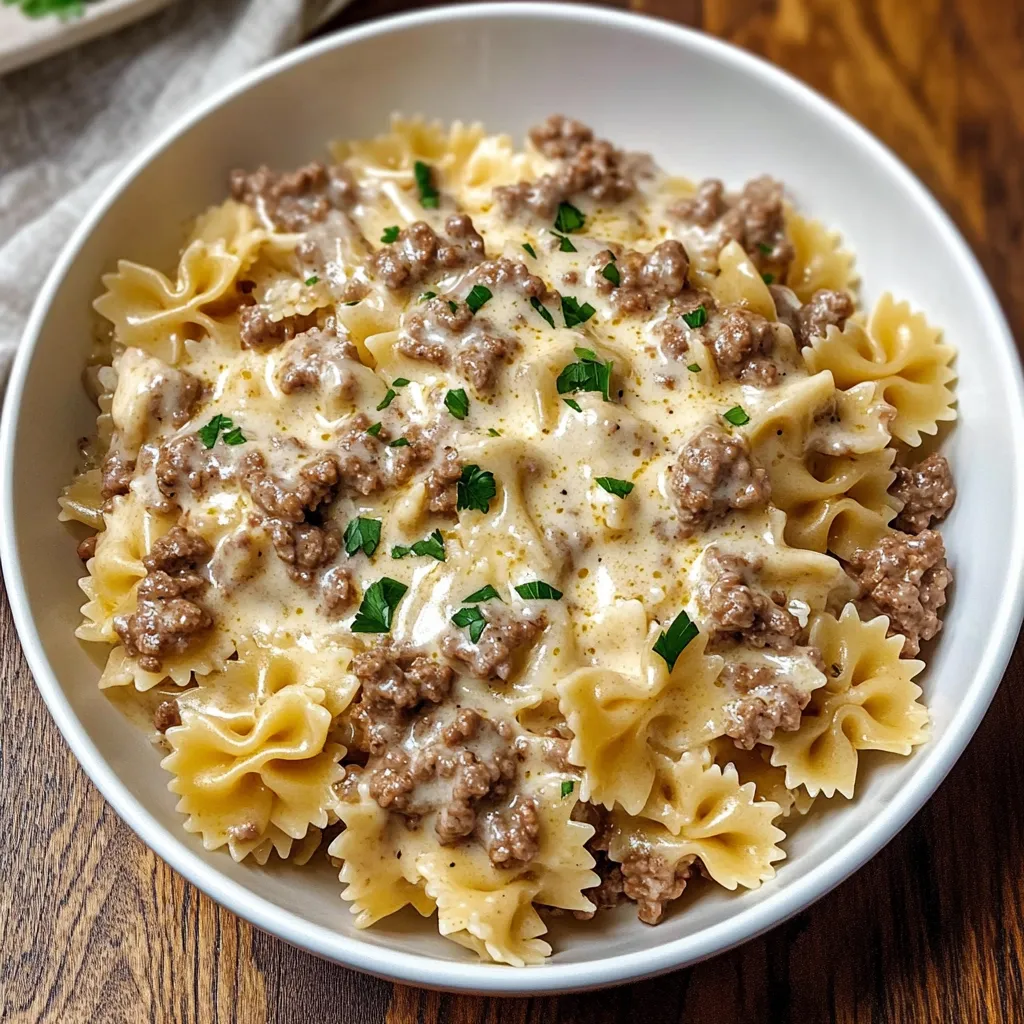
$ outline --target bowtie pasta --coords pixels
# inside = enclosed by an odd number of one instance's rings
[[[107,332],[85,375],[100,414],[80,472],[60,497],[61,519],[84,524],[81,639],[110,649],[100,682],[150,712],[186,829],[239,860],[332,858],[357,927],[367,927],[409,905],[479,957],[516,966],[544,961],[548,916],[570,913],[583,920],[630,900],[642,921],[656,925],[689,884],[754,888],[775,874],[787,825],[837,793],[852,798],[862,752],[908,753],[929,736],[916,655],[938,632],[950,573],[935,525],[951,508],[956,493],[946,459],[916,450],[954,416],[952,350],[918,312],[886,294],[868,316],[858,308],[852,258],[833,233],[796,212],[779,181],[759,176],[733,192],[714,179],[691,184],[555,115],[532,130],[525,150],[478,127],[396,119],[386,135],[333,145],[331,162],[232,173],[228,200],[199,216],[171,273],[121,260],[95,303]]]

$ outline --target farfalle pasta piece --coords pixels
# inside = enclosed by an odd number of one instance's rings
[[[794,249],[794,257],[787,271],[785,282],[804,303],[809,302],[814,293],[821,289],[852,292],[857,284],[853,254],[842,248],[839,234],[829,230],[817,220],[806,218],[789,207],[786,212],[786,234]]]
[[[712,742],[710,746],[714,759],[723,769],[730,764],[734,766],[741,783],[755,785],[756,799],[770,801],[779,805],[781,817],[787,818],[793,815],[806,815],[816,800],[802,786],[790,790],[786,785],[786,772],[784,768],[776,767],[771,764],[771,749],[760,744],[749,750],[739,748],[730,738],[722,737]]]
[[[286,857],[291,841],[305,837],[310,826],[324,828],[336,813],[337,799],[333,786],[345,775],[338,762],[345,749],[326,740],[332,716],[324,705],[325,693],[314,686],[289,685],[261,701],[247,704],[218,692],[218,678],[212,674],[198,689],[186,691],[177,699],[182,722],[165,733],[172,751],[160,764],[175,776],[168,788],[180,797],[176,810],[187,815],[185,830],[201,834],[205,848],[212,850],[227,844],[234,859],[240,860],[265,838],[272,826],[282,834],[276,849]],[[252,694],[257,686],[253,667],[238,661],[224,672],[248,673]]]
[[[776,733],[771,741],[773,765],[786,768],[786,787],[803,786],[811,796],[821,793],[829,798],[837,791],[850,798],[854,792],[860,750],[879,750],[905,755],[929,737],[928,710],[918,701],[922,690],[913,680],[925,666],[918,660],[900,658],[904,640],[901,636],[887,637],[888,620],[883,616],[863,623],[853,604],[847,604],[839,618],[820,613],[812,620],[809,642],[820,649],[825,664],[827,685],[814,693],[796,733]]]
[[[913,312],[907,302],[896,302],[888,292],[877,303],[866,329],[855,321],[848,321],[842,332],[830,326],[824,338],[817,338],[802,353],[812,373],[827,369],[832,372],[837,388],[846,389],[866,381],[878,382],[882,399],[897,410],[890,427],[893,436],[912,446],[920,445],[922,434],[936,434],[939,423],[955,419],[954,396],[951,387],[956,375],[950,365],[956,350],[941,341],[941,331],[930,326],[922,314]]]
[[[239,271],[245,271],[255,262],[262,247],[270,236],[259,224],[255,213],[251,206],[229,198],[222,203],[211,207],[197,218],[188,241],[197,241],[214,248],[219,242],[227,252],[239,258]]]
[[[97,467],[76,474],[71,483],[63,488],[58,501],[61,510],[57,518],[63,522],[74,521],[82,523],[95,530],[102,530],[104,526],[102,507],[104,502],[101,492],[102,484],[101,472]]]
[[[732,305],[742,306],[770,320],[775,320],[777,316],[775,301],[760,273],[738,242],[730,241],[722,249],[718,257],[719,272],[715,275],[701,270],[694,273],[696,283],[710,291],[719,306]]]

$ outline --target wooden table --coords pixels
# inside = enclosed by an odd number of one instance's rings
[[[21,655],[6,606],[0,602],[0,1020],[9,1024],[139,1022],[435,1024],[643,1021],[647,1024],[781,1022],[1024,1022],[1024,656],[1019,649],[994,705],[966,754],[932,801],[886,850],[830,896],[762,939],[689,970],[603,994],[511,1001],[447,996],[398,987],[326,964],[252,928],[208,900],[158,860],[110,810],[73,759],[41,702]],[[833,98],[895,149],[939,196],[977,250],[1022,338],[1024,329],[1024,143],[1024,10],[1020,0],[653,0],[636,8],[714,33],[769,57]],[[337,26],[413,6],[400,0],[355,0]]]

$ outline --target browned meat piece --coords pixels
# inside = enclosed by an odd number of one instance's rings
[[[546,617],[529,618],[515,613],[493,602],[480,606],[487,623],[478,642],[472,643],[463,631],[442,636],[441,647],[446,655],[465,664],[469,672],[480,679],[508,680],[512,668],[512,663],[517,651],[532,644],[547,625]]]
[[[303,523],[295,524],[272,518],[267,522],[276,554],[287,564],[289,576],[298,583],[310,584],[316,579],[316,571],[334,560],[340,550],[340,539],[335,529]]]
[[[619,274],[619,284],[615,285],[600,273],[612,259],[612,250],[605,250],[597,254],[591,262],[591,267],[599,272],[593,278],[599,293],[609,294],[616,309],[623,314],[639,314],[648,312],[662,299],[672,299],[684,289],[689,267],[688,257],[681,243],[674,240],[666,240],[646,254],[631,250],[618,253],[615,265]]]
[[[724,215],[729,207],[725,197],[725,189],[722,181],[715,179],[706,179],[700,183],[696,192],[692,198],[682,201],[673,208],[672,213],[684,222],[707,228]]]
[[[953,577],[947,566],[943,541],[937,532],[925,529],[916,536],[899,533],[888,534],[872,548],[858,550],[850,560],[847,570],[861,588],[860,610],[863,616],[886,615],[889,620],[888,634],[906,637],[902,656],[913,657],[919,653],[921,641],[932,639],[943,627],[937,611],[946,603],[945,591]]]
[[[690,339],[696,328],[692,328],[683,320],[683,315],[692,313],[702,306],[708,315],[717,308],[713,297],[707,292],[695,289],[685,288],[669,304],[667,318],[656,325],[655,331],[661,340],[661,347],[665,354],[675,359],[681,359],[689,353]]]
[[[905,504],[893,524],[895,528],[910,534],[919,534],[934,522],[942,520],[953,506],[956,498],[956,490],[949,464],[943,455],[933,453],[911,468],[896,466],[896,478],[889,492]]]
[[[362,697],[375,706],[392,705],[397,708],[408,709],[425,702],[440,703],[448,695],[454,675],[451,668],[416,651],[395,646],[388,642],[383,643],[356,656],[352,663],[352,671],[362,683]]]
[[[770,666],[739,663],[727,663],[719,680],[740,696],[726,703],[727,722],[726,735],[733,739],[738,747],[748,750],[758,743],[769,742],[776,730],[793,731],[799,728],[802,711],[809,701],[811,693],[798,690]]]
[[[778,382],[780,374],[779,366],[772,358],[776,340],[775,328],[772,323],[759,314],[738,306],[729,306],[719,311],[709,311],[708,320],[700,331],[712,354],[722,378],[739,380],[747,383],[770,386]]]
[[[548,116],[544,121],[530,129],[528,135],[531,142],[544,156],[554,160],[562,160],[576,155],[583,145],[593,141],[593,130],[579,121],[556,114]]]
[[[796,313],[794,322],[790,324],[799,345],[804,346],[810,345],[815,337],[825,337],[827,326],[835,326],[841,330],[850,316],[855,312],[855,305],[850,295],[842,291],[820,289],[813,294],[809,302],[801,306]]]
[[[255,450],[246,454],[242,461],[241,482],[258,506],[271,517],[293,523],[303,522],[307,511],[312,510],[331,496],[344,474],[341,459],[332,453],[322,453],[301,468],[298,481],[293,488],[287,487],[267,470],[267,460],[262,452]]]
[[[348,339],[339,337],[333,328],[314,328],[298,335],[288,343],[277,372],[277,376],[282,392],[289,395],[303,389],[314,390],[349,401],[355,397],[358,383],[352,369],[360,363],[357,349]]]
[[[601,880],[596,887],[584,891],[586,896],[594,904],[597,910],[608,909],[621,905],[625,898],[624,887],[624,880],[621,867],[610,859],[604,851],[592,851],[595,858],[594,870]],[[578,911],[573,914],[578,919],[586,920],[594,917],[594,912]]]
[[[481,830],[484,846],[494,867],[510,867],[521,868],[530,862],[539,851],[540,821],[536,799],[516,796],[506,808],[490,811],[483,815]]]
[[[149,553],[142,560],[148,571],[162,571],[173,574],[193,570],[199,564],[207,561],[212,553],[211,545],[202,537],[180,526],[175,526],[165,535],[155,541]]]
[[[484,262],[467,277],[466,286],[482,284],[494,289],[509,288],[525,299],[536,298],[543,302],[557,295],[549,289],[541,277],[532,274],[524,263],[504,257],[495,259]]]
[[[339,566],[333,566],[320,575],[320,589],[322,598],[321,611],[328,616],[337,615],[354,603],[356,593],[352,575],[349,570]]]
[[[181,719],[177,700],[170,699],[162,702],[154,709],[153,722],[155,730],[160,733],[165,733],[170,728],[181,725]]]
[[[656,925],[662,920],[667,904],[681,896],[689,878],[694,857],[687,857],[675,866],[670,865],[661,854],[636,852],[627,856],[621,864],[624,896],[637,903],[637,916],[643,922],[650,925]]]
[[[428,499],[428,509],[432,512],[447,515],[454,515],[457,510],[457,484],[461,477],[463,469],[463,464],[456,449],[450,446],[446,446],[439,466],[429,472],[426,479],[426,491]]]
[[[237,169],[230,174],[231,193],[236,200],[247,203],[279,230],[289,232],[302,232],[326,218],[332,209],[348,210],[357,198],[357,190],[349,172],[342,166],[327,167],[316,161],[291,172],[277,173],[264,166],[251,174]]]
[[[155,476],[158,490],[168,501],[165,511],[177,506],[178,493],[185,485],[196,494],[201,493],[210,479],[219,474],[222,468],[218,456],[205,450],[195,434],[187,434],[167,441],[159,447],[155,464]]]
[[[799,622],[787,609],[785,595],[764,593],[757,585],[755,577],[762,567],[762,561],[725,553],[716,546],[710,546],[704,556],[704,568],[709,581],[703,595],[703,604],[715,641],[729,638],[752,647],[770,647],[783,652],[793,650],[795,638],[801,630]]]
[[[108,500],[115,496],[128,494],[135,467],[135,461],[125,458],[123,454],[112,447],[105,458],[101,470],[101,495],[104,500]]]
[[[717,426],[712,425],[704,428],[684,446],[670,474],[670,486],[679,514],[680,527],[684,535],[690,535],[698,527],[712,522],[732,509],[743,509],[766,503],[770,497],[770,483],[766,472],[753,461],[747,443],[742,437],[731,435]]]
[[[389,461],[387,479],[388,485],[401,486],[408,482],[419,468],[433,459],[437,444],[433,440],[433,429],[417,425],[409,426],[403,434],[410,444],[393,449],[388,447]]]
[[[396,241],[378,250],[370,260],[370,268],[392,291],[419,284],[434,272],[464,267],[484,259],[484,242],[466,215],[451,215],[446,222],[447,239],[440,239],[427,222],[417,221],[401,231]]]
[[[501,369],[510,355],[518,349],[518,344],[514,339],[483,332],[473,332],[472,336],[468,337],[456,357],[456,369],[474,388],[478,393],[486,392],[494,387]]]
[[[96,546],[98,538],[98,534],[93,534],[88,537],[84,538],[77,546],[76,550],[79,558],[83,561],[87,561],[95,555]]]
[[[277,320],[271,320],[267,311],[263,306],[253,304],[242,306],[239,312],[239,337],[242,348],[256,348],[267,347],[285,342],[314,327],[316,322],[315,314],[290,316]]]

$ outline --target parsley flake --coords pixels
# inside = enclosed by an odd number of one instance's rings
[[[424,291],[419,297],[418,301],[422,303],[436,297],[437,293],[433,291]]]
[[[382,423],[378,421],[366,429],[365,433],[366,433],[374,437],[378,437],[382,428]]]
[[[537,254],[533,247],[530,243],[523,243],[522,247],[532,258],[537,259]]]
[[[462,601],[463,605],[476,602],[482,602],[494,599],[501,600],[499,593],[494,586],[488,584],[474,592]]]
[[[449,300],[448,303],[449,308],[452,313],[455,314],[458,312],[458,305],[454,300]]]
[[[573,780],[562,781],[560,788],[560,794],[563,799],[568,796],[573,792],[575,783]]]
[[[496,495],[497,491],[494,477],[491,472],[482,470],[476,465],[467,465],[463,468],[461,477],[457,483],[457,509],[477,510],[486,513],[489,509],[490,502]]]
[[[576,252],[578,251],[569,238],[564,235],[556,235],[560,240],[559,251],[564,252]]]
[[[492,427],[488,429],[488,434],[493,437],[497,437],[501,436],[501,432]]]
[[[763,242],[757,243],[757,247],[762,254],[769,255],[773,252],[773,247]]]
[[[398,545],[394,546],[391,551],[391,558],[400,559],[411,553],[420,556],[430,556],[441,562],[446,561],[446,555],[443,537],[439,530],[435,530],[428,538],[415,542],[409,547]]]
[[[620,273],[614,262],[610,262],[605,265],[601,272],[601,276],[610,282],[616,287],[620,285]]]
[[[691,621],[685,610],[680,612],[670,625],[667,631],[662,631],[653,648],[654,652],[660,655],[665,661],[671,673],[678,658],[682,652],[697,635],[699,631],[697,625]]]
[[[687,365],[687,370],[691,372],[696,373],[700,372],[701,368],[700,364],[693,363]]]
[[[602,394],[605,401],[610,401],[610,390],[613,361],[601,362],[587,354],[579,362],[568,364],[560,373],[556,382],[557,391],[561,395],[572,393],[595,391]],[[591,352],[589,350],[577,350],[577,355],[581,351]]]
[[[687,326],[695,329],[703,326],[707,321],[707,312],[705,306],[701,304],[693,310],[687,313],[684,313],[682,317]]]
[[[400,377],[393,380],[392,387],[395,388],[407,386],[410,382],[409,378]]]
[[[307,286],[313,286],[319,282],[319,277],[316,275],[312,275],[305,280],[304,284]]]
[[[619,498],[623,498],[629,495],[635,486],[632,482],[620,479],[608,477],[600,477],[596,479],[596,483],[607,492]]]
[[[236,426],[234,428],[223,433],[221,439],[224,443],[232,446],[236,446],[246,443],[248,439],[244,436],[240,427]]]
[[[362,601],[351,626],[351,631],[357,633],[389,633],[391,627],[395,610],[409,588],[404,584],[386,576],[375,582],[365,591]]]
[[[452,416],[459,420],[464,420],[468,414],[469,408],[469,399],[464,389],[457,389],[455,390],[448,390],[444,400],[444,404]]]
[[[591,349],[577,346],[578,347],[574,347],[574,352],[580,359],[592,362],[598,362],[599,360],[595,351]]]
[[[550,311],[541,303],[539,299],[531,296],[530,303],[533,309],[553,328],[555,327],[554,319]]]
[[[741,426],[746,424],[750,421],[750,417],[741,406],[738,405],[733,407],[724,413],[723,417],[726,421],[735,426]]]
[[[578,402],[574,399],[563,399],[564,403],[570,408],[578,413],[582,413],[582,408]]]
[[[564,234],[574,233],[582,229],[585,223],[584,213],[570,203],[562,201],[559,205],[554,225],[555,229]]]
[[[771,273],[762,273],[762,279],[766,285],[771,285],[774,280],[774,275]]]
[[[470,640],[474,643],[478,642],[487,622],[479,608],[475,606],[459,608],[451,619],[452,623],[459,627],[469,627]]]
[[[563,593],[544,581],[535,580],[514,587],[519,596],[527,600],[561,600]]]
[[[492,292],[485,286],[477,284],[471,290],[465,300],[471,311],[474,315],[492,296]]]
[[[359,517],[350,521],[346,527],[344,534],[344,544],[346,552],[349,556],[353,556],[360,550],[369,557],[373,555],[380,543],[382,521],[368,518]]]
[[[384,229],[380,240],[382,243],[389,244],[393,243],[398,240],[399,230],[398,226],[389,226]]]
[[[384,397],[375,410],[380,411],[388,408],[398,393],[392,388],[388,388]]]
[[[586,302],[582,305],[572,296],[562,296],[561,302],[564,321],[567,329],[584,323],[592,317],[596,311],[594,307]]]
[[[414,165],[414,174],[419,191],[421,208],[436,209],[439,205],[439,194],[433,183],[432,167],[421,161],[416,161]]]
[[[205,426],[199,429],[198,435],[205,448],[210,449],[215,445],[219,434],[223,431],[229,431],[234,426],[233,421],[229,418],[220,414],[215,414]]]
[[[389,442],[388,447],[392,448],[408,447],[410,444],[409,440],[403,436]]]
[[[411,553],[412,551],[411,547],[400,545],[394,545],[391,550],[391,557],[396,560],[403,558]]]

